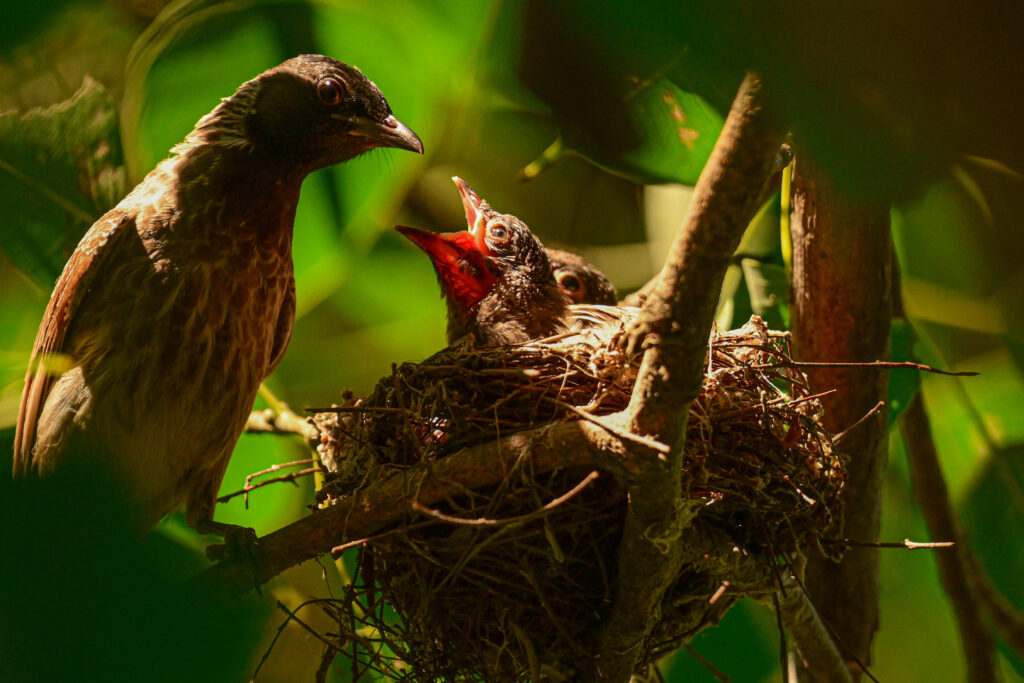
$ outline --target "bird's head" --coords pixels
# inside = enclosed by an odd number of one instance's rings
[[[265,152],[267,157],[293,162],[310,171],[350,159],[376,147],[390,147],[423,153],[422,143],[416,134],[393,115],[387,101],[376,86],[356,68],[322,55],[302,55],[286,61],[240,86],[237,91],[197,124],[185,145],[203,143]]]
[[[561,291],[575,304],[615,305],[617,301],[617,294],[614,287],[604,274],[584,258],[575,253],[549,248],[547,252],[555,278]]]
[[[463,180],[455,176],[454,181],[459,189],[466,215],[467,230],[453,233],[436,233],[406,226],[395,227],[423,250],[435,266],[443,294],[461,315],[469,317],[484,298],[491,294],[495,287],[512,279],[521,283],[546,284],[553,281],[551,266],[543,247],[524,222],[512,215],[498,213]]]

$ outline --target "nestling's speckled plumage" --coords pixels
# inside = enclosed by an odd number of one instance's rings
[[[123,200],[93,225],[75,250],[58,281],[37,336],[17,424],[14,469],[16,477],[35,470],[44,475],[60,470],[70,458],[88,459],[118,479],[130,493],[140,529],[149,529],[180,502],[187,501],[188,522],[195,526],[210,522],[223,474],[262,380],[278,366],[290,337],[296,306],[291,252],[292,227],[302,179],[313,170],[349,159],[379,145],[423,151],[416,135],[393,117],[380,91],[356,69],[326,57],[306,55],[288,61],[246,83],[198,123],[190,135]],[[45,359],[50,354],[65,354],[72,366],[61,374],[48,374]]]

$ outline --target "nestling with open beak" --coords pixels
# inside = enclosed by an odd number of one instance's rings
[[[566,331],[570,320],[570,301],[560,289],[544,247],[521,220],[514,216],[497,212],[457,176],[454,181],[459,189],[466,214],[468,229],[457,233],[436,233],[404,226],[395,227],[427,253],[434,265],[448,309],[447,338],[450,343],[471,333],[478,344],[487,346],[519,343],[550,336]]]

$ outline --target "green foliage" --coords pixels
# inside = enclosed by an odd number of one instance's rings
[[[1024,563],[1016,539],[1024,522],[1019,451],[1024,443],[1024,307],[1021,178],[1004,166],[961,157],[964,152],[992,155],[1020,170],[1019,110],[1002,107],[1008,88],[987,88],[986,78],[1014,84],[1020,65],[993,36],[994,26],[1015,27],[1016,18],[988,25],[993,9],[964,7],[942,17],[917,2],[897,9],[870,2],[850,17],[838,5],[809,10],[778,3],[474,2],[248,0],[238,3],[178,0],[155,19],[130,14],[124,22],[141,36],[130,56],[117,45],[81,47],[47,35],[48,23],[37,10],[4,27],[12,41],[0,41],[0,61],[44,45],[37,76],[59,105],[0,118],[0,427],[12,426],[29,349],[50,288],[79,237],[186,134],[196,120],[246,79],[298,52],[323,52],[357,65],[382,88],[397,116],[421,134],[428,156],[381,151],[307,179],[297,214],[294,245],[299,315],[291,346],[270,384],[295,410],[337,402],[344,387],[365,394],[393,363],[423,358],[443,344],[443,313],[429,262],[389,230],[397,222],[444,230],[459,228],[462,208],[447,177],[461,174],[498,208],[521,215],[545,239],[592,254],[623,291],[643,283],[663,256],[637,257],[646,224],[638,183],[697,182],[743,70],[756,67],[775,90],[780,114],[795,123],[797,137],[842,186],[860,197],[897,199],[893,220],[906,320],[893,324],[892,357],[983,372],[978,378],[955,379],[899,370],[890,374],[890,425],[915,391],[924,390],[942,462],[967,530],[993,578],[1017,605]],[[202,566],[200,539],[174,517],[141,549],[115,532],[118,516],[96,498],[75,498],[89,483],[16,490],[0,480],[5,523],[0,540],[13,551],[0,576],[4,611],[0,677],[27,681],[26,670],[77,680],[109,679],[105,671],[145,671],[154,680],[240,679],[252,672],[267,614],[264,605],[182,605],[166,597],[171,584]],[[882,680],[957,678],[962,659],[929,554],[890,551],[883,558],[883,620],[873,673]],[[720,319],[740,322],[755,312],[777,327],[788,323],[787,261],[779,237],[779,200],[773,197],[754,220],[723,288]],[[737,681],[777,678],[773,620],[751,602],[696,640],[693,647]],[[268,532],[304,514],[312,480],[266,487],[218,507],[218,518]],[[247,436],[238,444],[222,492],[239,490],[247,474],[307,455],[291,438]],[[883,540],[924,537],[896,448],[887,479]],[[318,649],[292,624],[268,663],[290,671],[257,680],[311,679]],[[128,66],[124,80],[64,84],[45,63],[63,48],[97,74],[111,60]],[[311,565],[266,588],[289,603],[324,590],[319,566]],[[667,680],[711,680],[686,654],[678,654],[664,668]],[[99,12],[85,1],[59,3],[49,11]],[[524,166],[533,182],[513,183]]]
[[[88,227],[124,194],[125,186],[116,106],[100,83],[88,78],[71,99],[44,109],[33,110],[21,116],[13,111],[0,116],[0,211],[5,217],[0,246],[12,263],[41,286],[48,287],[60,273],[71,250]]]

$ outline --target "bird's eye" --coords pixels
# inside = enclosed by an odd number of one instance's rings
[[[318,95],[321,101],[328,105],[336,105],[341,101],[343,94],[343,87],[340,82],[332,78],[325,78],[318,83],[317,88]]]
[[[571,295],[582,292],[583,284],[577,276],[571,273],[562,273],[558,275],[558,282],[563,291]]]
[[[488,226],[488,237],[498,242],[502,242],[507,241],[509,233],[508,228],[504,225],[500,223],[493,223]]]

